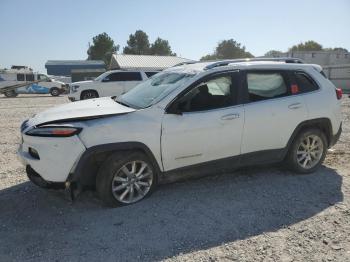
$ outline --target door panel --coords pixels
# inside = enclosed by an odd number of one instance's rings
[[[182,115],[168,114],[164,114],[162,125],[162,136],[161,140],[162,150],[162,158],[165,171],[186,166],[229,157],[239,155],[244,117],[244,106],[236,106],[234,107],[207,111],[183,113]]]
[[[180,114],[164,114],[162,122],[162,130],[161,145],[163,165],[166,171],[187,166],[230,157],[239,155],[244,121],[244,107],[238,103],[238,91],[240,87],[239,74],[236,70],[235,72],[218,73],[204,77],[186,89],[174,103],[170,107],[174,106],[177,112],[183,112]]]
[[[294,130],[298,125],[301,122],[306,119],[307,111],[304,102],[303,96],[293,96],[282,98],[274,99],[247,104],[244,106],[245,110],[245,118],[244,131],[242,141],[242,154],[258,151],[274,149],[280,149],[285,147]]]
[[[245,121],[242,142],[242,154],[259,151],[284,148],[287,144],[293,132],[298,125],[307,118],[307,108],[306,108],[303,95],[293,95],[291,92],[291,84],[287,73],[283,71],[273,70],[255,70],[253,71],[248,71],[244,73],[245,83],[245,89],[247,93],[247,100],[244,106],[245,110]]]
[[[101,96],[118,96],[122,94],[124,89],[124,83],[126,82],[120,81],[110,81],[112,82],[108,82],[102,83],[101,87]]]

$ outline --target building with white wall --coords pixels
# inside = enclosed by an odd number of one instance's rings
[[[344,50],[340,50],[336,51],[332,50],[330,51],[297,51],[282,53],[276,57],[291,57],[298,58],[302,59],[305,63],[313,64],[317,64],[322,66],[326,75],[334,84],[337,88],[342,88],[345,93],[350,93],[350,53]]]
[[[350,53],[345,51],[335,51],[331,50],[333,51],[293,51],[284,53],[280,56],[287,57],[292,57],[299,58],[305,61],[305,63],[316,64],[318,64],[322,66],[346,64],[350,64]]]
[[[111,69],[135,70],[149,70],[160,71],[178,64],[193,61],[188,59],[174,56],[168,56],[146,55],[140,55],[118,54],[113,54],[111,59],[110,68]]]

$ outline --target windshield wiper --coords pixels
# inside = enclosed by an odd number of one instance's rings
[[[131,106],[125,103],[120,101],[121,100],[115,100],[116,102],[122,105],[127,107],[131,107]]]
[[[116,97],[112,97],[113,100],[118,103],[122,105],[130,108],[135,108],[131,106],[131,105],[121,101],[121,100]]]

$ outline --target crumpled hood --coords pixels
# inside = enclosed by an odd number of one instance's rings
[[[60,105],[36,114],[33,118],[29,119],[28,124],[29,126],[33,126],[40,125],[46,123],[54,123],[55,121],[70,120],[83,119],[93,117],[113,115],[129,113],[135,111],[135,109],[128,107],[122,105],[116,102],[110,97],[101,97],[103,98],[91,99]]]

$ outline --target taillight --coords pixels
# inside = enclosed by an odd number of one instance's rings
[[[342,97],[343,93],[341,88],[337,88],[335,89],[336,91],[336,95],[338,100],[340,100]]]

